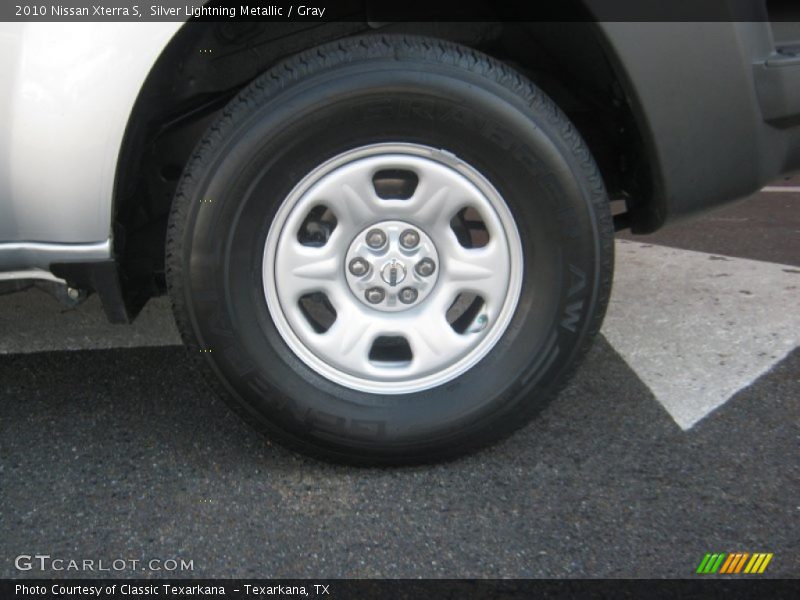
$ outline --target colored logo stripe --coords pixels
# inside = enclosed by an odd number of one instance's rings
[[[728,573],[730,568],[737,556],[736,554],[729,554],[727,559],[722,566],[721,570],[719,571],[722,573]]]
[[[732,574],[740,572],[744,566],[745,562],[750,555],[747,553],[734,553],[731,560],[727,561],[723,568],[719,573],[726,574]]]
[[[714,574],[718,572],[721,574],[760,574],[764,572],[767,566],[773,557],[773,553],[756,553],[752,554],[744,552],[727,554],[725,553],[707,553],[696,570],[697,574]]]
[[[744,573],[750,573],[757,574],[763,573],[773,556],[773,553],[758,553],[754,554],[744,571]]]
[[[712,554],[708,553],[701,562],[696,572],[704,574],[711,574],[716,573],[726,555],[725,553],[718,553]]]

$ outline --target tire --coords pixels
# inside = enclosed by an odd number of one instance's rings
[[[613,227],[602,179],[586,145],[562,112],[540,90],[514,70],[476,51],[436,39],[375,34],[325,45],[295,56],[257,78],[227,106],[199,144],[182,177],[173,204],[167,239],[167,276],[176,322],[198,367],[227,402],[256,429],[287,446],[314,457],[359,464],[426,463],[458,456],[499,440],[528,422],[567,380],[600,328],[610,292],[613,263]]]

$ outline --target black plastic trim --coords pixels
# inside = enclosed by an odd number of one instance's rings
[[[766,62],[754,65],[754,73],[757,93],[764,120],[778,127],[784,124],[794,125],[800,117],[800,53],[790,55],[775,53]]]
[[[67,281],[68,285],[77,289],[94,291],[98,294],[101,300],[105,314],[110,322],[119,324],[130,323],[142,308],[126,303],[121,284],[117,263],[111,258],[103,261],[51,263],[50,270],[55,276]]]

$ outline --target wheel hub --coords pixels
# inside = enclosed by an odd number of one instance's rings
[[[388,220],[374,224],[358,233],[351,243],[345,258],[345,270],[348,286],[358,300],[375,310],[390,312],[407,310],[424,302],[435,286],[439,273],[435,267],[440,260],[432,239],[420,228],[404,221]]]

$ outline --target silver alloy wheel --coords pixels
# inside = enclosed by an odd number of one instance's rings
[[[270,315],[285,343],[305,364],[331,381],[356,390],[381,394],[411,393],[435,387],[464,374],[491,350],[505,331],[517,305],[522,285],[523,259],[521,241],[511,212],[495,188],[472,167],[450,153],[419,144],[373,144],[348,151],[318,166],[299,183],[282,203],[268,231],[263,260],[264,291]],[[378,189],[385,174],[390,185],[390,193]],[[309,224],[311,217],[325,212],[326,221]],[[404,177],[411,182],[401,193],[396,183]],[[310,242],[300,234],[309,229],[317,234]],[[314,318],[313,311],[327,312],[327,318]],[[316,309],[305,304],[310,297],[318,302]]]

